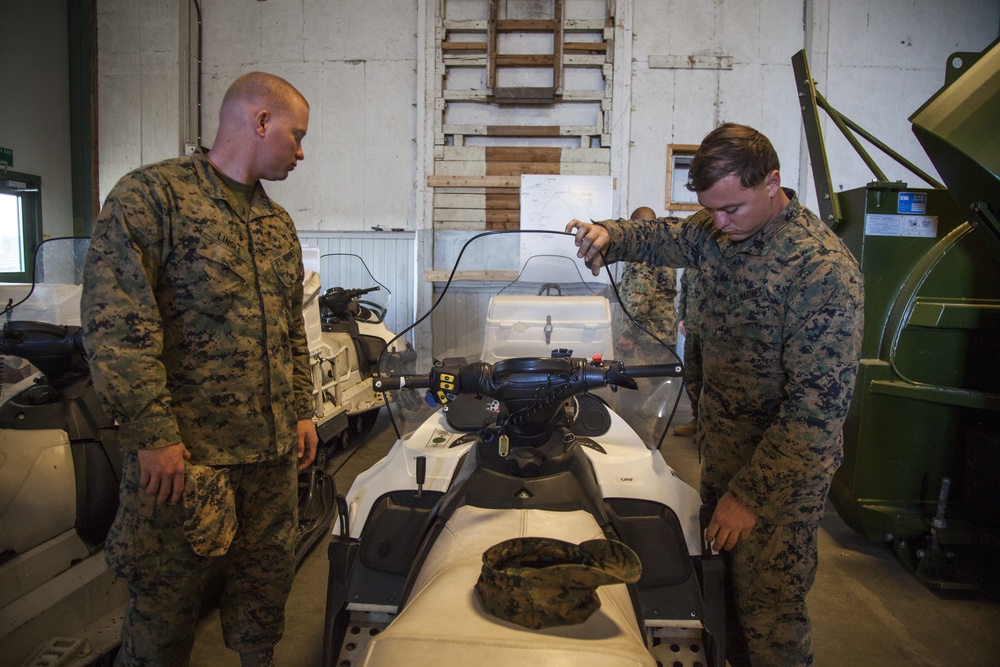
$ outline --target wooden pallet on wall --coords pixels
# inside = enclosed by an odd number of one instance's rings
[[[608,0],[605,16],[567,19],[565,15],[581,15],[573,0],[551,0],[534,4],[526,9],[534,15],[510,16],[503,13],[514,10],[496,0],[483,0],[477,16],[466,0],[456,5],[460,18],[450,17],[449,0],[441,0],[437,14],[435,88],[434,93],[435,125],[433,170],[427,181],[433,192],[433,228],[444,230],[491,230],[518,229],[520,222],[520,181],[523,174],[609,175],[611,158],[609,124],[611,114],[614,0]],[[592,122],[580,124],[581,108],[588,110]],[[583,77],[567,77],[568,68],[586,73]],[[586,88],[574,87],[573,81],[586,81]],[[527,85],[517,81],[518,75],[529,77]]]

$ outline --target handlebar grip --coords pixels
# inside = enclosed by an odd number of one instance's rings
[[[627,367],[623,369],[622,374],[627,377],[636,378],[671,377],[681,377],[683,374],[683,367],[678,364],[661,364],[657,365],[647,365]]]
[[[428,376],[398,376],[378,378],[374,378],[372,382],[373,390],[381,392],[398,390],[402,388],[407,387],[418,389],[426,389],[430,387],[430,382]]]

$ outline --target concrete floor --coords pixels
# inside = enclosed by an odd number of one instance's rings
[[[830,506],[821,526],[819,576],[808,598],[813,624],[816,667],[870,666],[875,667],[948,667],[956,665],[1000,667],[1000,602],[940,598],[923,586],[905,570],[886,545],[872,543],[852,531]],[[276,652],[278,667],[315,667],[321,665],[328,564],[325,540],[319,542],[300,567],[288,603],[285,635]],[[393,429],[384,410],[366,441],[335,457],[330,464],[339,492],[346,493],[355,476],[383,457],[394,441]],[[190,667],[239,667],[238,656],[223,646],[217,610],[206,615],[199,625]],[[683,479],[697,488],[698,461],[693,439],[668,435],[661,449],[667,461]],[[688,422],[691,410],[683,398],[674,423]]]

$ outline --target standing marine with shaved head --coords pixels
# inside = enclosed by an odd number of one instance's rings
[[[294,577],[294,540],[297,527],[297,471],[311,464],[316,448],[307,347],[301,307],[303,272],[301,247],[290,215],[266,195],[260,180],[284,180],[300,160],[309,118],[309,103],[290,83],[276,76],[256,71],[239,77],[227,91],[221,107],[219,127],[212,150],[141,167],[121,179],[109,195],[95,228],[85,266],[82,311],[86,346],[95,384],[106,410],[117,419],[124,457],[119,510],[106,542],[106,559],[113,573],[127,584],[131,597],[123,624],[117,665],[168,666],[187,664],[206,575],[220,561],[226,582],[220,609],[225,644],[240,654],[243,665],[270,665],[284,626],[284,605]]]

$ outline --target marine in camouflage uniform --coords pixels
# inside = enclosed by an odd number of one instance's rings
[[[220,609],[226,645],[240,653],[244,665],[271,665],[274,645],[283,632],[284,606],[294,575],[294,541],[297,522],[297,451],[302,420],[312,419],[307,346],[301,308],[303,271],[301,247],[288,212],[268,198],[258,181],[246,187],[227,177],[200,153],[143,167],[123,177],[109,195],[94,230],[84,272],[82,308],[86,346],[96,387],[105,407],[120,423],[118,440],[126,450],[119,511],[106,542],[106,558],[113,573],[125,581],[130,592],[118,665],[187,665],[206,575],[217,559],[197,554],[185,531],[185,521],[214,521],[225,509],[207,505],[192,507],[187,501],[160,504],[141,479],[139,454],[182,443],[190,453],[190,463],[226,471],[239,524],[222,562],[227,581]]]
[[[836,235],[797,199],[793,191],[780,189],[776,155],[762,190],[743,185],[747,205],[759,212],[775,208],[774,202],[786,202],[778,214],[761,220],[754,234],[733,226],[740,212],[723,208],[705,209],[684,220],[662,218],[655,221],[607,221],[599,224],[610,235],[604,261],[634,261],[699,269],[705,304],[697,329],[703,345],[704,384],[700,401],[697,440],[702,451],[701,484],[704,501],[719,503],[709,525],[708,538],[724,541],[712,528],[726,503],[728,512],[734,503],[755,516],[738,538],[730,531],[726,544],[728,588],[733,595],[740,632],[727,632],[727,659],[734,665],[812,665],[811,628],[804,599],[814,580],[817,561],[817,531],[834,472],[842,461],[842,432],[859,360],[863,325],[863,284],[858,262]],[[604,242],[601,230],[575,220],[566,229],[578,229],[582,256],[594,262],[593,245]],[[741,183],[728,175],[715,183],[738,189]],[[738,135],[744,126],[722,126],[705,139],[736,129]]]
[[[756,664],[797,664],[810,637],[804,599],[815,578],[815,536],[833,474],[842,461],[842,428],[853,387],[861,345],[863,288],[857,261],[830,229],[786,190],[791,201],[781,215],[746,242],[734,243],[714,227],[710,216],[702,211],[686,220],[604,222],[612,240],[608,261],[620,259],[697,268],[703,274],[704,308],[696,330],[703,344],[704,384],[699,404],[698,444],[702,452],[701,483],[703,498],[710,502],[729,491],[761,517],[749,540],[733,549],[733,569],[740,620]]]

